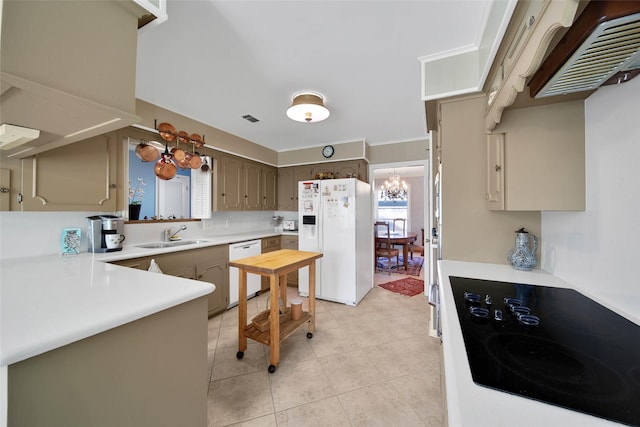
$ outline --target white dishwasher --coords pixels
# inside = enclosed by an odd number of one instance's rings
[[[231,261],[243,258],[256,256],[261,254],[261,240],[253,240],[230,244],[229,247],[229,261]],[[237,306],[239,299],[239,270],[235,267],[229,267],[229,307]],[[261,276],[251,273],[247,273],[247,298],[253,297],[261,288]]]

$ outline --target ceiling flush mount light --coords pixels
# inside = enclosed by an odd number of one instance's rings
[[[407,185],[405,181],[400,181],[399,175],[396,175],[394,170],[394,173],[390,175],[390,178],[381,187],[385,198],[392,200],[399,199],[404,201],[407,197]]]
[[[292,105],[287,110],[286,114],[292,120],[300,122],[313,123],[322,121],[329,117],[330,113],[328,109],[324,105],[324,97],[318,93],[305,91],[307,92],[300,92],[294,95],[292,101]]]

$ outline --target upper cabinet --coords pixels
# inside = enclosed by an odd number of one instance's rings
[[[277,168],[229,155],[221,155],[218,161],[216,206],[218,211],[241,211],[274,210],[277,202]]]
[[[278,210],[287,211],[298,211],[298,181],[313,179],[313,167],[308,165],[304,165],[302,166],[286,167],[278,168]]]
[[[501,123],[496,127],[493,134],[487,135],[487,187],[486,198],[488,210],[528,211],[561,210],[585,210],[585,156],[584,133],[584,111],[583,102],[579,100],[536,107],[509,110],[504,112]]]
[[[28,211],[117,211],[117,190],[123,186],[118,180],[117,167],[117,156],[119,145],[115,131],[107,134],[94,137],[80,143],[72,144],[42,153],[22,160],[22,186],[20,210]]]
[[[345,178],[354,177],[368,183],[368,163],[364,160],[351,160],[347,161],[329,162],[310,165],[305,165],[285,167],[278,168],[278,210],[289,211],[298,211],[298,182],[301,181],[315,179],[320,179],[320,175],[325,176],[332,176],[335,178]]]
[[[138,19],[149,12],[133,1],[88,1],[84,2],[56,1],[4,1],[2,7],[0,74],[1,82],[1,113],[0,122],[41,131],[38,138],[28,142],[7,144],[3,150],[5,155],[22,158],[121,128],[141,120],[135,113],[136,48],[137,44]]]

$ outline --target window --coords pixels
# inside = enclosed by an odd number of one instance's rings
[[[402,199],[388,199],[382,190],[376,190],[377,200],[377,214],[376,216],[378,221],[384,221],[389,223],[391,229],[393,229],[393,220],[397,218],[402,218],[406,220],[406,230],[410,230],[409,223],[409,197]]]

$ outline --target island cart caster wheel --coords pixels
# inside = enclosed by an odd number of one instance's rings
[[[238,351],[236,355],[237,359],[242,359],[244,355],[244,352],[240,351]]]
[[[269,365],[268,370],[269,373],[274,373],[276,370],[276,366],[272,365]]]
[[[308,339],[311,339],[313,337],[313,333],[309,332],[308,332],[306,336],[307,336]]]

